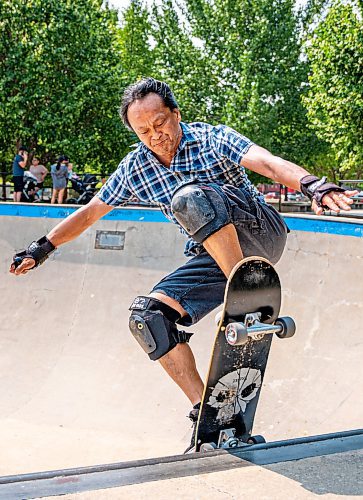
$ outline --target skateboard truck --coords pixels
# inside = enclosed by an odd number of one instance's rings
[[[291,337],[295,334],[296,326],[294,320],[290,317],[285,317],[277,318],[274,324],[267,324],[260,321],[261,315],[260,313],[250,313],[245,315],[244,322],[232,322],[227,324],[225,328],[225,334],[227,342],[231,345],[237,346],[246,344],[250,336],[254,340],[260,340],[267,334],[275,334],[280,338],[287,338]]]
[[[205,452],[212,451],[216,449],[227,449],[239,447],[243,447],[250,446],[254,444],[261,444],[266,442],[263,436],[259,435],[251,436],[247,442],[241,440],[236,437],[236,428],[228,428],[220,431],[219,437],[217,445],[212,442],[206,442],[201,444],[200,449],[201,452]]]
[[[208,442],[202,443],[200,447],[200,451],[203,452],[212,451],[216,449],[225,449],[234,448],[242,445],[247,443],[243,443],[235,436],[236,430],[234,427],[229,429],[225,429],[220,431],[217,445],[213,442]]]
[[[238,438],[235,437],[235,432],[237,431],[233,428],[229,429],[227,429],[220,431],[220,433],[219,438],[217,446],[219,448],[232,448],[237,447],[239,442]]]

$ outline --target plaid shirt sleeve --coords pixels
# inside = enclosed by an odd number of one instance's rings
[[[214,126],[214,145],[221,155],[227,158],[232,162],[240,166],[243,158],[249,149],[254,143],[250,140],[230,127],[223,125]]]
[[[128,187],[126,171],[126,167],[125,158],[119,165],[116,171],[112,174],[104,185],[97,194],[98,198],[102,201],[108,205],[113,206],[121,206],[127,204],[133,196],[132,193]]]

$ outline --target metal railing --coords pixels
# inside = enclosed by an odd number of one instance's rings
[[[12,192],[13,194],[13,174],[7,171],[0,171],[0,201],[13,201]],[[52,190],[52,180],[49,174],[44,181],[44,187],[40,202],[44,202],[46,203],[50,201],[51,194]],[[98,173],[88,172],[77,172],[77,175],[81,178],[85,173],[95,175],[97,179],[101,182],[102,178],[108,178],[111,174],[102,175]],[[68,193],[71,193],[72,189],[69,182],[67,187]]]
[[[338,185],[342,187],[352,188],[354,189],[363,190],[363,179],[354,180],[348,179],[344,179],[346,180],[340,180],[338,181]]]
[[[352,197],[354,202],[352,206],[352,208],[361,209],[363,208],[363,179],[354,180],[348,179],[344,180],[338,181],[338,185],[346,189],[353,190],[357,190],[360,192],[356,195]]]
[[[13,186],[12,173],[7,171],[0,171],[0,200],[5,202],[13,200],[12,194],[13,190]],[[277,202],[279,212],[284,212],[288,211],[285,205],[289,204],[287,188],[281,184],[280,187],[277,200],[270,200]],[[44,187],[39,202],[49,203],[50,201],[52,189],[52,180],[50,175],[48,175],[44,182]],[[363,194],[363,179],[359,180],[349,180],[339,180],[337,185],[350,189],[359,189]],[[295,211],[310,211],[310,203],[290,203],[290,205],[295,205]],[[86,173],[94,175],[101,183],[101,180],[109,177],[112,173],[103,174],[88,172],[76,172],[81,177]],[[354,200],[353,208],[363,208],[363,195],[358,195]],[[135,202],[129,205],[146,206],[152,206],[135,200]],[[72,198],[72,187],[68,184],[68,198]]]

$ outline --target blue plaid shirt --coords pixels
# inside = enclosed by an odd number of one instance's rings
[[[263,197],[251,183],[244,169],[240,164],[242,159],[253,143],[248,139],[234,130],[224,125],[213,126],[205,123],[193,123],[189,124],[181,123],[182,137],[177,151],[169,168],[162,165],[153,154],[142,142],[122,160],[117,169],[101,189],[97,196],[105,203],[112,206],[122,206],[131,201],[139,201],[159,206],[166,217],[174,223],[178,224],[171,211],[171,202],[174,192],[184,184],[194,182],[224,184],[231,184],[238,187],[242,187],[250,192],[253,197],[263,201]],[[192,255],[198,253],[197,244],[189,238],[186,248],[185,255]]]

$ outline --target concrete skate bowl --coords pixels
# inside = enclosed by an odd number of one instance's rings
[[[0,229],[1,271],[0,294],[2,317],[0,332],[1,359],[0,368],[1,396],[0,403],[1,475],[123,461],[181,453],[189,441],[190,424],[186,416],[190,409],[187,399],[164,374],[159,364],[150,362],[128,331],[128,308],[134,296],[147,293],[156,281],[185,261],[183,254],[184,237],[157,210],[117,209],[73,242],[62,247],[40,268],[21,277],[9,276],[8,267],[12,254],[45,233],[73,209],[68,207],[32,206],[1,204],[0,209]],[[362,426],[363,354],[361,328],[363,305],[363,224],[356,220],[306,216],[288,216],[286,220],[291,229],[286,250],[278,266],[283,289],[283,314],[294,316],[298,333],[291,339],[274,341],[256,418],[254,433],[263,434],[268,441],[353,429]],[[202,377],[206,374],[215,327],[213,313],[192,329],[195,333],[191,342]]]

